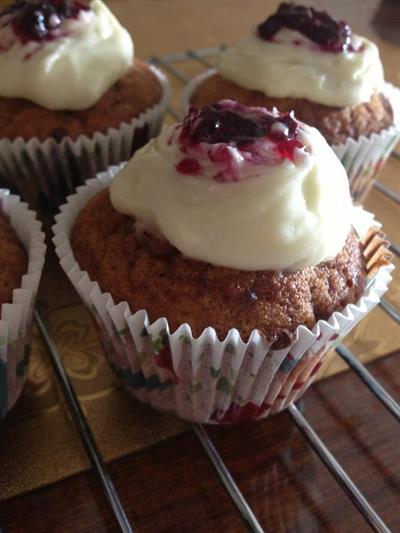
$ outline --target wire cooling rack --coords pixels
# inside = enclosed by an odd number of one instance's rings
[[[77,429],[81,440],[97,476],[109,505],[122,532],[129,533],[134,531],[134,525],[130,523],[115,487],[97,447],[95,439],[72,386],[68,378],[57,348],[39,311],[35,311],[35,321],[46,345],[56,376]],[[390,533],[389,529],[344,470],[294,403],[288,409],[291,419],[338,483],[374,531]],[[200,442],[207,456],[245,523],[250,531],[259,533],[264,531],[203,426],[199,424],[192,424],[192,430]],[[161,66],[181,84],[186,84],[189,80],[179,69],[179,63],[192,61],[203,67],[213,67],[209,60],[226,47],[222,45],[218,47],[185,51],[160,57],[154,56],[150,58],[150,62]],[[399,423],[400,421],[400,406],[387,392],[358,359],[344,345],[339,345],[336,349],[337,354],[346,362],[348,366],[380,401]],[[383,298],[379,305],[391,319],[400,325],[400,312]],[[373,186],[400,206],[400,196],[378,180]],[[400,247],[392,242],[389,249],[400,258]],[[167,112],[175,119],[179,120],[181,115],[170,107]],[[400,154],[396,152],[392,156],[400,161]]]

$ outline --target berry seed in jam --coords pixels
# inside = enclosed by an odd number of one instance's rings
[[[241,170],[246,167],[246,176],[257,174],[256,167],[281,164],[285,159],[294,162],[296,158],[296,150],[307,151],[307,149],[299,139],[299,125],[291,113],[268,112],[265,108],[249,107],[230,100],[223,100],[217,103],[198,109],[191,107],[181,126],[177,127],[177,137],[176,141],[183,156],[176,166],[177,172],[190,175],[200,175],[204,169],[213,169],[213,180],[229,182],[242,180]]]
[[[6,19],[8,24],[11,24],[13,31],[23,45],[30,41],[51,41],[58,37],[57,28],[67,19],[76,19],[79,15],[81,11],[89,11],[90,8],[78,0],[18,0],[0,13],[0,21]]]
[[[318,45],[320,49],[328,52],[337,53],[348,51],[354,51],[351,44],[351,29],[349,25],[342,21],[337,21],[325,12],[315,10],[314,8],[301,6],[290,3],[282,3],[275,14],[267,18],[263,23],[258,26],[258,36],[264,40],[271,41],[277,32],[284,28],[296,31],[300,33]]]

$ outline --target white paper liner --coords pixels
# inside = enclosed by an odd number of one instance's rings
[[[394,121],[392,127],[382,130],[379,134],[374,133],[369,136],[362,136],[356,140],[350,138],[344,143],[331,146],[335,152],[345,168],[347,172],[349,180],[351,193],[354,200],[359,203],[363,202],[372,186],[376,177],[400,139],[400,91],[396,86],[386,83],[384,93],[390,101],[394,115]]]
[[[181,98],[181,104],[184,115],[191,104],[191,98],[196,89],[208,78],[212,76],[217,73],[217,68],[212,68],[204,71],[192,78],[185,86],[182,91]]]
[[[362,136],[355,140],[350,138],[344,143],[331,145],[347,172],[349,180],[351,194],[356,203],[362,203],[371,188],[376,177],[400,139],[400,90],[391,84],[387,83],[383,92],[390,102],[394,113],[394,120],[392,126],[383,130],[379,133],[374,133],[369,136]],[[217,69],[209,69],[192,79],[183,89],[181,102],[184,112],[188,109],[192,94],[205,80],[217,72]]]
[[[14,140],[0,139],[0,183],[18,192],[33,207],[37,207],[43,203],[46,208],[55,209],[64,201],[67,195],[73,193],[78,185],[84,184],[85,180],[112,165],[129,160],[133,152],[159,133],[170,96],[170,85],[165,75],[154,66],[149,66],[162,85],[162,97],[160,102],[129,122],[123,123],[117,128],[109,128],[106,133],[97,132],[91,137],[81,135],[75,140],[65,136],[60,143],[51,138],[41,141],[37,138],[33,138],[28,141],[18,138]]]
[[[285,408],[305,391],[313,379],[327,351],[335,346],[379,301],[391,279],[392,265],[382,266],[368,282],[363,295],[356,305],[347,305],[342,312],[336,312],[326,321],[320,319],[311,331],[304,326],[298,327],[292,343],[284,349],[273,350],[262,334],[255,329],[245,343],[237,330],[232,328],[224,340],[218,339],[215,329],[208,327],[196,340],[191,333],[190,325],[184,323],[175,332],[171,332],[166,318],[161,318],[150,324],[146,311],[142,310],[132,314],[126,301],[115,305],[110,294],[102,292],[96,281],[91,280],[86,272],[82,271],[74,258],[69,239],[69,235],[77,215],[90,198],[109,185],[118,168],[110,168],[108,172],[101,173],[78,190],[61,209],[54,227],[54,243],[63,268],[84,302],[93,314],[109,361],[128,389],[139,399],[150,404],[158,409],[172,411],[182,418],[195,422],[219,424],[240,422],[264,417]],[[374,217],[360,208],[354,208],[354,225],[361,233],[371,226]]]
[[[27,204],[21,202],[18,196],[10,195],[7,190],[0,189],[0,212],[6,215],[28,253],[28,266],[27,273],[22,277],[21,286],[13,291],[12,303],[2,304],[0,316],[0,419],[4,417],[15,403],[21,392],[27,376],[29,358],[31,331],[34,303],[45,259],[46,247],[44,242],[45,236],[41,229],[41,223],[37,221],[35,213],[29,210]]]

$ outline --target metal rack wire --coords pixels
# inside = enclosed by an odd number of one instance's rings
[[[67,376],[57,348],[40,313],[35,311],[35,321],[46,345],[56,376],[77,429],[81,440],[101,485],[109,505],[122,532],[127,533],[134,531],[134,526],[130,524],[115,487],[99,452],[92,432],[82,410],[73,388]],[[293,422],[330,472],[374,531],[381,532],[390,532],[388,528],[335,458],[294,403],[287,409]],[[264,531],[237,485],[214,445],[205,428],[198,424],[193,424],[192,428],[220,479],[249,530],[258,533]],[[382,403],[396,419],[400,422],[400,406],[357,358],[345,346],[341,345],[336,348],[337,353],[368,388]],[[160,57],[154,56],[150,58],[151,62],[161,66],[181,84],[186,84],[189,80],[174,66],[180,62],[193,60],[206,69],[212,66],[208,59],[222,51],[226,47],[222,45],[218,47],[185,51]],[[383,298],[379,304],[384,312],[400,325],[400,312]],[[374,187],[399,205],[400,196],[378,180]],[[392,242],[390,249],[394,254],[400,257],[400,247]],[[180,119],[180,115],[172,109],[167,110],[174,119]],[[393,157],[400,159],[400,153],[394,153]]]

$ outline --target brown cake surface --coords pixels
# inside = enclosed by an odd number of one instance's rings
[[[23,246],[19,240],[18,236],[6,217],[0,213],[0,240],[1,244],[0,249],[0,305],[4,303],[11,303],[13,290],[21,286],[21,279],[23,275],[27,273],[28,262],[27,255]]]
[[[303,324],[311,328],[320,319],[327,319],[334,311],[358,300],[365,285],[366,275],[361,244],[352,230],[343,249],[334,259],[297,272],[243,271],[216,266],[186,258],[166,242],[144,235],[136,236],[133,219],[117,212],[109,200],[108,188],[90,200],[78,216],[71,234],[72,249],[80,267],[88,272],[91,279],[98,282],[102,290],[111,293],[115,303],[127,300],[133,313],[143,308],[147,311],[151,322],[163,316],[167,318],[173,331],[185,322],[189,323],[195,336],[199,336],[206,327],[211,326],[215,328],[220,339],[224,338],[230,328],[236,328],[240,331],[243,339],[247,339],[253,329],[260,329],[268,339],[275,341],[275,347],[281,347],[287,344],[298,325]]]
[[[59,111],[49,110],[27,100],[18,98],[0,98],[0,138],[7,138],[12,140],[18,137],[28,140],[33,137],[37,137],[41,140],[51,137],[59,141],[66,136],[76,139],[80,135],[92,136],[96,132],[106,132],[109,127],[117,127],[123,122],[129,121],[160,101],[162,94],[162,88],[159,81],[148,65],[143,61],[136,59],[134,65],[124,77],[111,87],[95,105],[88,109],[79,111]]]
[[[316,103],[300,98],[283,98],[269,97],[260,91],[244,88],[216,73],[202,82],[197,88],[191,98],[192,105],[199,107],[218,101],[224,98],[230,98],[246,105],[265,107],[271,109],[275,106],[281,112],[294,111],[296,118],[320,130],[330,144],[340,144],[350,138],[357,139],[363,135],[367,136],[379,132],[393,124],[393,111],[387,98],[382,94],[374,94],[370,101],[357,106],[341,108],[328,106]]]

